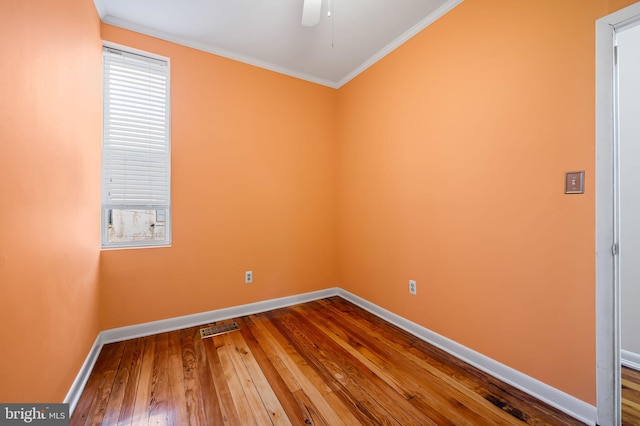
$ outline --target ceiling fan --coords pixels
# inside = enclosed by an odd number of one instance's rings
[[[320,21],[321,13],[322,0],[304,0],[303,4],[302,23],[303,26],[310,27],[317,25]]]

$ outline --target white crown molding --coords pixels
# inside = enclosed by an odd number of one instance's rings
[[[336,82],[320,78],[284,67],[279,66],[269,62],[260,60],[249,56],[239,54],[204,43],[198,43],[191,40],[173,35],[108,15],[102,18],[102,22],[115,26],[177,44],[236,61],[268,70],[302,80],[325,86],[335,89],[339,88]]]
[[[98,336],[78,375],[64,401],[70,404],[70,415],[74,411],[92,369],[104,344],[167,332],[232,318],[240,317],[334,296],[338,296],[397,326],[422,340],[435,346],[495,377],[566,413],[571,416],[590,425],[595,425],[596,411],[595,407],[466,347],[374,304],[341,288],[335,287],[323,290],[195,314],[102,331]]]
[[[622,349],[621,352],[621,364],[624,366],[640,371],[640,354],[629,351]]]
[[[441,349],[477,368],[515,387],[589,425],[596,425],[596,407],[503,364],[419,325],[378,306],[347,291],[340,289],[337,295],[355,304],[388,322]]]
[[[360,74],[441,17],[460,4],[464,0],[449,0],[428,16],[415,25],[364,62],[350,73],[338,81],[332,81],[294,70],[248,56],[232,52],[209,44],[196,42],[124,20],[107,14],[102,0],[94,0],[96,7],[103,23],[115,26],[150,36],[240,62],[313,83],[336,89],[338,89]]]
[[[379,61],[400,46],[423,30],[444,15],[464,1],[462,0],[449,0],[436,10],[393,41],[364,62],[358,67],[342,79],[336,84],[338,88],[349,82],[370,67]]]

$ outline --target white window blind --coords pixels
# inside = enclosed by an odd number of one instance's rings
[[[103,177],[102,202],[103,208],[103,238],[103,246],[109,246],[108,230],[114,209],[121,210],[149,211],[154,210],[161,211],[163,219],[170,211],[170,163],[169,90],[168,62],[112,48],[104,47],[103,140],[103,155],[102,159]],[[145,239],[138,231],[135,241],[144,243]]]

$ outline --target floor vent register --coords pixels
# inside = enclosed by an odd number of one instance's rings
[[[236,322],[227,323],[218,325],[211,326],[204,328],[200,329],[200,335],[202,339],[215,336],[234,331],[240,330],[240,328]]]

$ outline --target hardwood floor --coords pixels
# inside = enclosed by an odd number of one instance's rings
[[[622,426],[636,426],[640,425],[640,371],[635,370],[622,366]]]
[[[334,297],[300,305],[235,319],[241,330],[205,339],[200,339],[199,330],[202,326],[105,345],[102,350],[71,420],[71,425],[133,424],[204,425],[413,425],[578,425],[582,423],[514,388],[474,368],[338,297]]]

